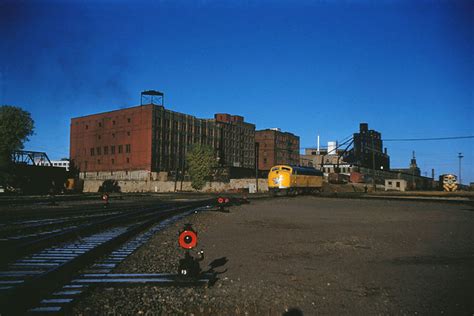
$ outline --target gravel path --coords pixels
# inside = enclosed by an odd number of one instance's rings
[[[203,268],[216,259],[225,264],[215,270],[223,272],[214,286],[207,288],[202,287],[186,288],[148,286],[121,288],[98,288],[88,292],[72,311],[78,315],[128,314],[245,315],[280,315],[292,307],[306,315],[329,314],[463,314],[470,315],[474,313],[474,211],[464,205],[401,201],[328,199],[312,197],[299,197],[257,201],[232,208],[230,213],[204,212],[192,215],[155,235],[149,243],[140,249],[117,268],[116,272],[139,273],[175,272],[182,252],[177,245],[178,232],[184,223],[191,222],[199,234],[199,246],[206,252]]]

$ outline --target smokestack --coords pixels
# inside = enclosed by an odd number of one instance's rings
[[[318,133],[317,138],[317,153],[319,156],[320,152],[320,137]]]
[[[368,130],[368,123],[360,123],[360,132],[367,132]]]
[[[435,170],[436,169],[432,168],[432,180],[434,180],[435,174]]]

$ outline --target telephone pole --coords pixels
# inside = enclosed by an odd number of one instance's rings
[[[461,170],[461,160],[464,156],[463,157],[462,153],[460,153],[458,154],[459,162],[459,184],[461,188],[462,185]]]
[[[256,190],[257,194],[259,189],[258,182],[258,173],[259,155],[259,144],[257,141],[255,144],[255,172]]]
[[[372,136],[372,166],[373,176],[372,180],[373,190],[375,193],[376,189],[376,183],[375,179],[376,175],[375,166],[375,157],[374,140]]]

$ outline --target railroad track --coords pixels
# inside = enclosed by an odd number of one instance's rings
[[[111,211],[107,212],[102,212],[77,215],[75,214],[67,214],[52,218],[35,219],[31,219],[7,222],[2,224],[0,227],[0,249],[2,249],[2,244],[18,241],[24,241],[30,238],[36,239],[39,236],[43,236],[51,233],[55,233],[69,228],[76,227],[81,223],[88,222],[101,218],[113,216],[120,213],[119,211]]]
[[[88,221],[85,223],[78,225],[67,226],[55,229],[42,231],[35,233],[24,234],[21,236],[12,236],[0,242],[0,247],[2,255],[0,258],[0,268],[9,262],[36,250],[44,248],[59,242],[100,231],[106,228],[128,221],[132,217],[136,219],[140,216],[148,216],[157,211],[161,211],[184,204],[181,202],[173,202],[155,206],[131,208],[118,214],[110,213],[108,216],[100,217],[95,220]]]
[[[108,273],[119,263],[150,238],[153,234],[173,221],[183,217],[196,210],[215,204],[215,199],[208,200],[180,203],[135,211],[127,212],[72,229],[59,232],[35,241],[26,243],[16,250],[9,249],[2,261],[3,265],[0,271],[0,315],[15,315],[29,313],[64,313],[65,304],[72,302],[74,296],[79,295],[86,287],[81,280],[81,275],[77,272],[88,268],[93,275]]]

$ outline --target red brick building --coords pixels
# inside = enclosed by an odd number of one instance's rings
[[[152,121],[154,105],[146,105],[76,118],[71,119],[70,136],[70,157],[82,172],[99,171],[132,170],[151,170],[152,152]]]
[[[258,163],[258,170],[268,170],[273,166],[282,164],[293,165],[299,165],[299,151],[300,141],[298,136],[288,132],[282,132],[278,129],[266,129],[262,130],[256,131],[255,136],[255,140],[258,144],[259,148]]]
[[[233,166],[249,168],[254,168],[255,164],[254,159],[255,125],[244,122],[244,117],[225,114],[216,114],[214,119],[200,119],[193,116],[169,110],[160,105],[149,104],[140,106],[75,118],[71,119],[70,152],[70,158],[74,161],[81,172],[104,172],[141,170],[153,172],[183,170],[185,166],[185,156],[190,145],[197,143],[209,145],[215,149],[218,160],[221,166]]]

